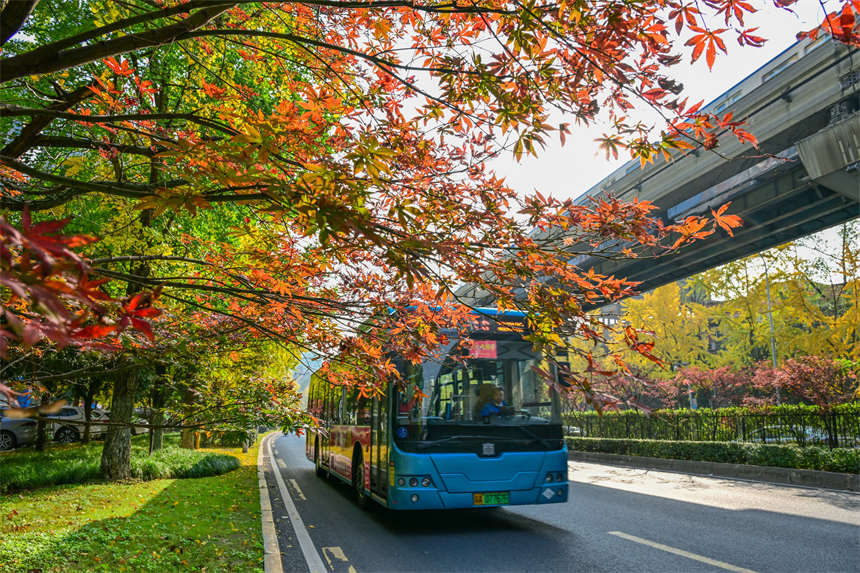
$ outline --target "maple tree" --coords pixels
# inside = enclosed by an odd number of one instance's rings
[[[158,336],[201,334],[188,324],[204,324],[240,344],[260,335],[352,365],[336,370],[341,382],[372,391],[395,372],[385,352],[395,350],[415,360],[439,342],[438,327],[466,321],[466,309],[454,301],[453,286],[464,281],[479,286],[502,306],[527,310],[535,342],[549,352],[570,335],[594,341],[603,335],[583,318],[583,305],[628,296],[636,284],[571,265],[571,256],[617,240],[629,246],[616,256],[635,256],[638,247],[665,253],[722,229],[728,233],[741,222],[723,209],[670,226],[652,218],[652,204],[603,198],[585,206],[537,193],[521,199],[486,167],[499,153],[536,154],[553,133],[564,140],[571,123],[550,123],[556,112],[581,125],[603,118],[613,129],[599,143],[609,155],[623,150],[643,163],[700,146],[712,148],[723,130],[754,146],[755,140],[736,119],[700,112],[701,104],[688,104],[666,71],[687,53],[712,65],[730,33],[744,46],[763,41],[742,20],[755,7],[735,0],[707,0],[701,7],[671,0],[632,2],[535,1],[419,2],[399,0],[251,2],[247,1],[57,2],[31,0],[1,4],[0,119],[5,136],[0,153],[4,226],[4,344],[25,348],[41,341],[88,346],[99,344],[130,355],[158,345]],[[128,378],[113,382],[114,411],[128,413],[138,383]],[[629,117],[636,105],[646,105],[666,116],[664,132]],[[620,343],[648,356],[652,346],[628,328]],[[570,371],[565,379],[599,404],[586,376]],[[858,35],[841,14],[838,38],[857,45]],[[376,316],[377,336],[357,336],[363,325]],[[109,436],[105,450],[120,451],[128,438]],[[857,1],[845,1],[840,14],[855,13]],[[720,18],[726,28],[708,27],[708,18]],[[771,5],[786,9],[792,1],[772,0]],[[389,313],[406,305],[416,309],[409,313]],[[69,215],[65,239],[58,232]]]
[[[858,373],[856,364],[841,363],[832,359],[814,356],[806,356],[795,359],[787,359],[778,369],[764,364],[758,368],[753,379],[754,385],[767,394],[767,398],[772,399],[775,390],[779,389],[781,400],[788,402],[797,402],[817,405],[828,408],[836,404],[857,400],[860,390],[857,377]]]

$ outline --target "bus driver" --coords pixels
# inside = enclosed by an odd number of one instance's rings
[[[492,400],[484,405],[481,409],[479,414],[481,418],[487,419],[491,416],[496,415],[500,415],[505,416],[514,414],[514,410],[505,403],[504,398],[504,388],[496,387],[493,392]]]

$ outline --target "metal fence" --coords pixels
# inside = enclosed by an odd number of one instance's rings
[[[612,413],[600,416],[592,412],[571,412],[564,415],[568,435],[581,437],[666,440],[681,441],[729,441],[778,444],[817,445],[831,448],[842,447],[860,447],[860,417],[855,413],[809,412],[787,413],[746,413],[742,414],[713,412],[681,413],[677,412],[644,414],[639,412]]]

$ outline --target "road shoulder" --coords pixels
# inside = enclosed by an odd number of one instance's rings
[[[607,465],[570,460],[569,465],[571,482],[612,489],[682,502],[735,511],[762,511],[855,525],[860,525],[860,495],[854,492],[819,489],[711,476],[705,476],[641,468]]]
[[[707,476],[715,476],[805,487],[860,492],[860,475],[843,473],[763,466],[657,458],[588,452],[569,451],[569,459],[575,461],[657,470]]]

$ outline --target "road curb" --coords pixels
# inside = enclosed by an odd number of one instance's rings
[[[329,573],[318,552],[287,488],[272,451],[271,442],[266,444],[267,455],[270,461],[278,491],[280,493],[281,501],[284,505],[298,543],[310,573]],[[283,433],[279,432],[272,435],[283,436]]]
[[[265,442],[275,435],[274,433],[261,438],[258,451],[257,468],[260,494],[261,516],[261,522],[264,550],[264,573],[283,573],[282,560],[275,527],[273,517],[267,482],[265,477],[264,456]]]
[[[744,479],[764,482],[860,492],[860,475],[842,473],[788,468],[670,459],[591,452],[569,451],[569,460],[671,471],[675,472]]]

